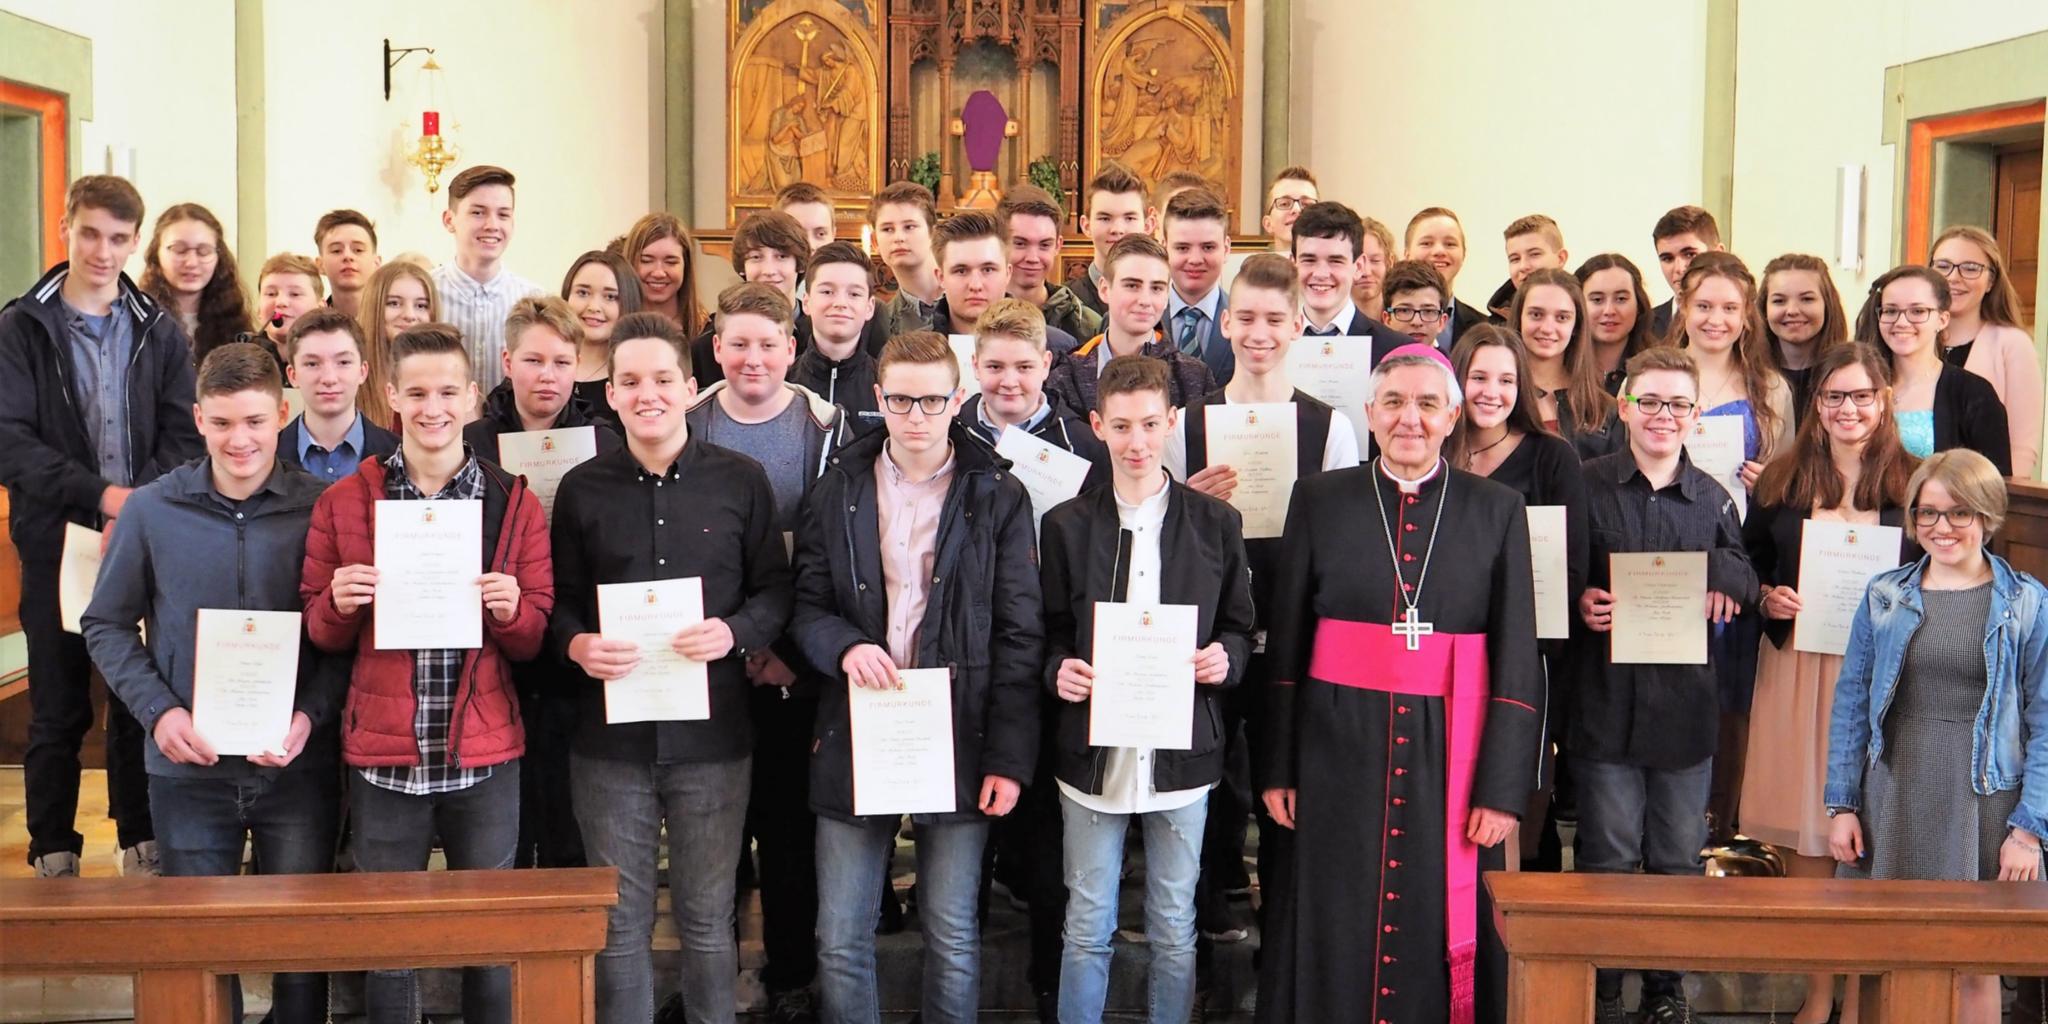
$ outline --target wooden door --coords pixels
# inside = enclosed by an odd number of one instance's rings
[[[2042,142],[2038,138],[2032,141],[2002,148],[1997,157],[1994,217],[1994,234],[2005,254],[2010,277],[2018,293],[2021,320],[2030,326],[2035,323],[2036,294],[2039,266],[2041,200]]]

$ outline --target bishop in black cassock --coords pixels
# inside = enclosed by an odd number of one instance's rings
[[[1294,823],[1296,864],[1271,900],[1257,1004],[1260,1022],[1427,1024],[1505,1018],[1505,964],[1479,874],[1502,866],[1504,839],[1535,787],[1544,687],[1535,629],[1531,558],[1523,498],[1509,487],[1449,467],[1438,455],[1462,392],[1442,354],[1416,344],[1395,351],[1381,367],[1369,416],[1383,458],[1367,465],[1303,478],[1293,491],[1269,620],[1268,653],[1273,665],[1256,782],[1276,820]]]

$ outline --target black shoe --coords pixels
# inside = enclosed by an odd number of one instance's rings
[[[670,995],[662,1004],[654,1015],[654,1024],[687,1024],[682,995],[678,992]]]
[[[1189,1024],[1203,1024],[1207,1019],[1207,1005],[1209,1000],[1208,993],[1198,988],[1190,1007]]]
[[[818,1018],[815,995],[807,988],[770,991],[766,1019],[771,1024],[816,1024]]]
[[[1040,1024],[1059,1024],[1058,1015],[1058,997],[1056,992],[1040,991],[1035,994],[1035,1003]]]
[[[1642,1017],[1643,1024],[1694,1024],[1693,1010],[1683,994],[1655,995],[1645,1000],[1645,1008]]]
[[[1626,1010],[1619,996],[1610,999],[1596,997],[1593,1024],[1633,1024],[1633,1018]]]

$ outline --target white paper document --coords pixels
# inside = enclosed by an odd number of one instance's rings
[[[1297,473],[1298,419],[1293,403],[1283,403],[1225,404],[1208,405],[1204,409],[1208,465],[1229,465],[1238,479],[1229,503],[1242,514],[1244,539],[1278,538],[1282,534]]]
[[[1370,451],[1371,437],[1365,410],[1370,401],[1371,337],[1309,337],[1298,338],[1288,350],[1287,363],[1288,378],[1296,388],[1331,406],[1341,414],[1356,436],[1360,455]]]
[[[1568,591],[1567,511],[1565,506],[1527,506],[1527,514],[1534,585],[1536,634],[1539,639],[1563,639],[1569,637],[1571,596]]]
[[[951,671],[943,669],[898,670],[899,688],[880,690],[847,684],[855,815],[889,815],[955,812],[956,808]]]
[[[960,373],[960,385],[971,394],[978,392],[978,380],[974,368],[976,349],[976,337],[971,334],[948,334],[948,342],[958,364]]]
[[[1706,664],[1709,630],[1706,614],[1707,552],[1667,552],[1659,553],[1611,553],[1611,591],[1614,596],[1611,639],[1611,660],[1617,664]]]
[[[1035,520],[1039,520],[1054,507],[1078,494],[1091,467],[1088,460],[1032,435],[1022,427],[1011,427],[1004,430],[994,450],[1012,463],[1011,472],[1026,486],[1031,498]]]
[[[62,629],[75,634],[82,633],[81,618],[92,597],[102,560],[101,548],[103,535],[100,531],[66,522],[59,572],[59,606]]]
[[[1735,415],[1701,416],[1693,432],[1686,441],[1686,448],[1693,465],[1720,483],[1734,501],[1734,508],[1739,518],[1746,518],[1746,488],[1741,479],[1740,472],[1744,461],[1746,438],[1746,417]]]
[[[482,501],[379,500],[375,502],[375,565],[380,575],[372,605],[376,649],[471,649],[481,647],[484,615],[478,579],[482,574]]]
[[[1854,615],[1863,602],[1869,578],[1899,566],[1903,530],[1898,527],[1806,519],[1802,531],[1799,578],[1796,585],[1802,607],[1794,621],[1794,650],[1842,656],[1846,651]]]
[[[1168,750],[1191,750],[1195,688],[1193,657],[1197,650],[1198,609],[1192,605],[1142,605],[1120,602],[1095,603],[1092,655],[1094,687],[1089,702],[1089,743],[1094,746]]]
[[[300,649],[302,613],[294,611],[251,611],[201,608],[196,611],[196,639],[193,667],[192,726],[218,754],[243,756],[283,752],[294,709]]]
[[[532,491],[540,502],[551,525],[556,492],[563,477],[570,469],[596,456],[596,427],[587,425],[557,430],[514,432],[499,434],[500,464],[509,472],[525,476]]]
[[[608,724],[651,721],[705,720],[710,717],[707,663],[686,658],[672,650],[671,641],[678,631],[703,620],[701,577],[597,585],[600,635],[606,639],[630,641],[638,646],[640,662],[628,676],[605,682],[606,718]]]

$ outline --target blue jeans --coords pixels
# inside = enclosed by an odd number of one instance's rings
[[[1124,846],[1131,815],[1095,812],[1060,794],[1064,825],[1064,862],[1069,891],[1059,989],[1059,1018],[1062,1024],[1100,1024],[1109,984]],[[1152,1024],[1179,1024],[1189,1019],[1196,981],[1196,892],[1208,802],[1208,796],[1182,808],[1138,814],[1145,847],[1145,924],[1150,953],[1147,1020]]]
[[[339,811],[339,783],[333,763],[299,763],[272,776],[255,775],[242,778],[198,778],[150,776],[148,794],[164,874],[181,877],[237,875],[241,870],[245,839],[253,842],[259,870],[266,875],[327,873],[333,866]],[[326,1020],[329,1003],[326,973],[277,973],[272,980],[272,1020],[277,1024],[316,1024]],[[234,1019],[241,1020],[241,989],[232,983]]]
[[[1712,758],[1682,769],[1666,770],[1574,757],[1571,768],[1577,785],[1580,820],[1577,835],[1576,870],[1589,873],[1644,873],[1666,875],[1699,875],[1702,870],[1700,852],[1708,836],[1705,815],[1712,778]],[[1682,972],[1644,971],[1644,998],[1680,993]],[[1596,991],[1602,998],[1619,998],[1624,973],[1619,970],[1597,971]]]
[[[437,835],[450,870],[511,869],[517,848],[520,765],[517,760],[494,766],[490,777],[463,790],[410,796],[376,786],[356,774],[350,779],[352,847],[359,872],[426,871]],[[369,971],[364,985],[368,1024],[416,1024],[420,1017],[419,996],[412,969]],[[468,1024],[510,1024],[510,969],[502,966],[463,967],[461,1018]]]
[[[899,818],[873,817],[850,823],[820,815],[817,830],[819,976],[825,1024],[879,1024],[874,933]],[[922,1018],[925,1024],[971,1024],[977,1019],[979,952],[978,898],[982,858],[990,827],[985,821],[916,824],[919,912],[924,943]]]
[[[654,1018],[654,1000],[651,943],[656,911],[657,873],[663,821],[668,822],[669,888],[682,950],[681,989],[686,1020],[692,1024],[734,1021],[738,960],[734,929],[736,871],[750,787],[750,759],[722,762],[662,765],[608,760],[575,754],[570,759],[572,799],[591,865],[617,868],[620,900],[608,911],[607,945],[595,960],[597,1019],[604,1024],[646,1024]]]

